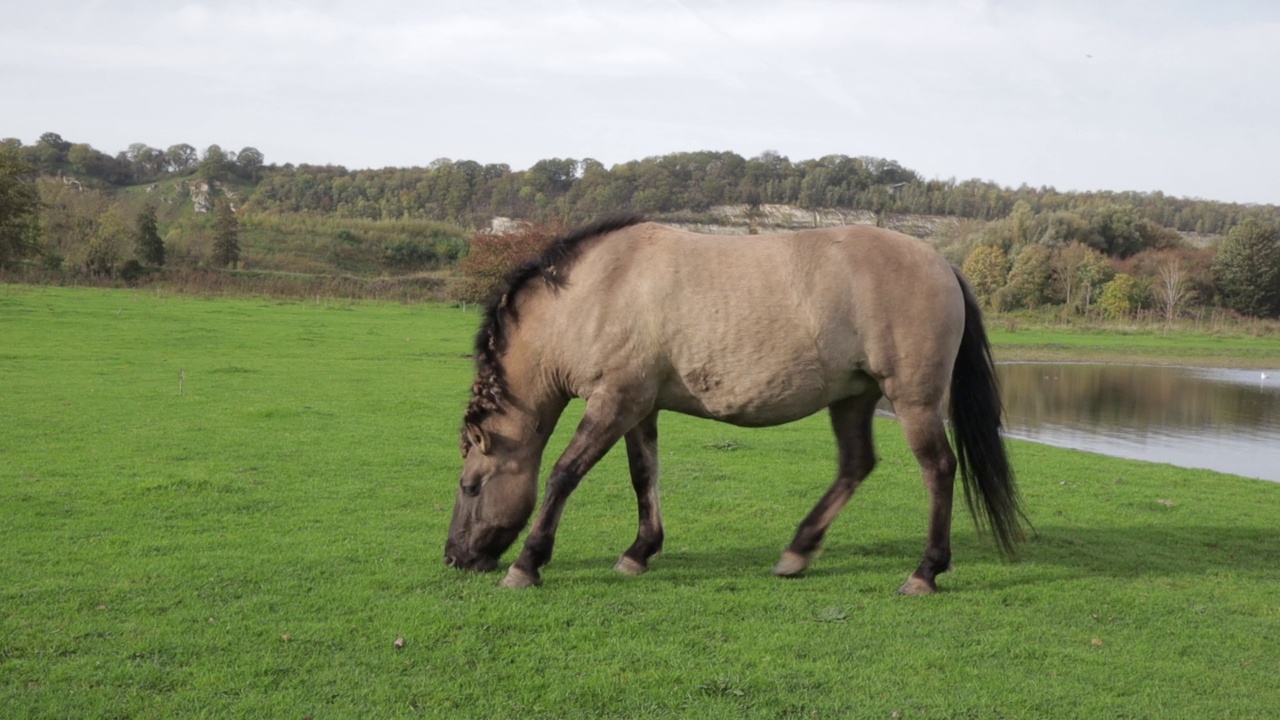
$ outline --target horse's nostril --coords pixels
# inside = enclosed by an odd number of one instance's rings
[[[458,561],[452,556],[445,556],[445,562],[446,566],[451,567],[456,567]]]

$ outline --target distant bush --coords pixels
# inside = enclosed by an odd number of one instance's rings
[[[120,268],[118,272],[119,276],[129,287],[135,287],[145,272],[145,269],[139,260],[135,258],[129,258]]]
[[[411,238],[396,242],[387,246],[384,251],[383,258],[385,265],[390,268],[402,270],[415,270],[433,267],[437,264],[439,258],[433,246],[429,246],[423,240]]]
[[[1150,304],[1150,289],[1145,281],[1123,273],[1119,273],[1103,287],[1098,304],[1103,316],[1110,319],[1124,319]]]
[[[553,242],[564,233],[565,227],[558,223],[525,224],[511,231],[498,233],[485,231],[478,233],[471,239],[469,253],[459,262],[460,278],[450,289],[450,294],[455,300],[478,303],[486,301],[509,274],[523,263],[537,257]]]

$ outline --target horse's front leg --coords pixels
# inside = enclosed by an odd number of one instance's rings
[[[521,553],[500,584],[506,587],[520,588],[541,584],[540,570],[551,560],[557,528],[566,502],[585,474],[608,452],[610,448],[648,412],[631,410],[621,394],[608,392],[594,395],[588,399],[585,413],[568,446],[556,463],[548,479],[543,504],[527,536]]]
[[[657,412],[655,411],[626,433],[625,437],[630,474],[637,499],[639,519],[636,539],[615,564],[614,569],[622,574],[637,575],[647,572],[649,559],[661,551],[664,538],[664,533],[660,509],[658,483],[658,445]]]

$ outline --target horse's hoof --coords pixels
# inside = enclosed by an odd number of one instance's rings
[[[623,554],[614,566],[614,570],[621,574],[633,576],[644,574],[648,569],[646,565]]]
[[[504,578],[499,582],[502,587],[514,589],[521,589],[542,584],[539,577],[531,576],[512,565]]]
[[[913,575],[897,590],[898,594],[907,596],[928,595],[938,592],[936,584]]]
[[[809,558],[793,551],[787,550],[782,555],[780,559],[771,571],[775,576],[786,577],[794,577],[800,575],[808,566],[810,562]]]

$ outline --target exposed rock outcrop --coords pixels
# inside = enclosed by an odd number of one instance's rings
[[[211,211],[213,206],[213,198],[219,193],[232,202],[232,211],[236,210],[239,194],[231,190],[224,184],[215,180],[211,181],[202,179],[198,179],[183,183],[189,191],[195,213],[207,213]]]
[[[712,222],[674,222],[679,226],[694,231],[715,234],[745,234],[754,229],[758,232],[781,232],[823,227],[858,224],[875,225],[881,223],[888,228],[927,239],[943,229],[955,226],[960,220],[951,217],[899,214],[887,214],[881,219],[872,211],[829,208],[810,210],[783,204],[765,204],[755,207],[743,204],[714,206],[706,212],[712,218]]]

